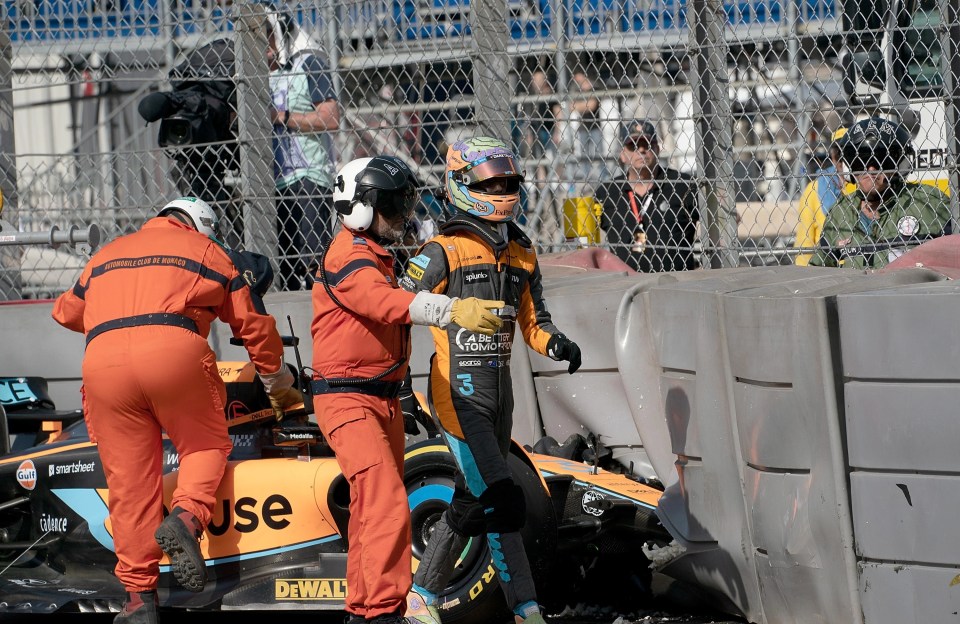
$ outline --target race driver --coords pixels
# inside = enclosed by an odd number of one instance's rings
[[[451,505],[436,525],[417,570],[409,603],[418,607],[422,601],[436,615],[438,599],[469,536],[486,535],[506,599],[518,623],[543,624],[529,564],[519,532],[525,522],[525,502],[522,490],[515,484],[506,461],[511,439],[513,398],[510,368],[511,349],[517,324],[530,348],[557,361],[569,361],[568,372],[573,374],[581,364],[580,348],[554,326],[542,296],[541,276],[533,244],[515,223],[523,178],[512,150],[499,139],[482,136],[455,142],[447,151],[445,177],[446,198],[455,213],[408,263],[400,286],[410,291],[503,300],[506,304],[498,312],[503,324],[494,336],[487,336],[458,325],[432,329],[436,352],[431,364],[430,399],[442,433],[461,471]]]

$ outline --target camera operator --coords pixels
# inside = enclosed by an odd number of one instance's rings
[[[288,13],[273,10],[267,14],[268,60],[271,72],[270,83],[273,105],[271,113],[274,130],[275,175],[277,192],[278,240],[280,287],[285,290],[310,289],[315,257],[331,238],[333,229],[332,190],[336,170],[329,132],[338,129],[340,120],[339,104],[331,82],[327,66],[319,55],[319,46],[303,32]]]
[[[171,70],[169,76],[173,91],[148,93],[139,103],[138,112],[147,123],[159,121],[158,144],[167,150],[176,163],[175,178],[182,193],[200,198],[223,209],[231,195],[224,182],[226,170],[236,166],[236,146],[232,111],[236,109],[235,86],[232,80],[234,69],[234,54],[231,42],[226,39],[218,39],[192,50],[183,61]]]

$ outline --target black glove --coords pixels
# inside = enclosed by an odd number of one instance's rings
[[[561,334],[555,334],[550,339],[547,346],[547,355],[555,361],[568,361],[570,364],[568,368],[568,373],[571,374],[577,371],[581,365],[581,351],[578,345]]]
[[[425,418],[425,414],[413,390],[411,373],[408,368],[407,373],[402,383],[399,395],[400,403],[404,419],[404,433],[410,435],[417,435],[421,432],[417,422],[426,422]]]
[[[422,415],[423,411],[415,397],[412,394],[407,397],[401,397],[401,407],[404,419],[404,432],[409,435],[416,435],[420,433],[418,422],[418,416]]]

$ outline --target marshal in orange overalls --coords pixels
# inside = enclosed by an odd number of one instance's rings
[[[204,529],[211,519],[215,496],[231,447],[224,414],[225,388],[217,370],[216,357],[206,340],[215,317],[227,322],[244,343],[257,370],[265,374],[276,373],[282,364],[282,345],[273,316],[256,311],[249,288],[220,244],[191,228],[165,216],[149,220],[140,231],[114,240],[91,258],[73,289],[58,297],[52,315],[63,327],[86,334],[87,346],[82,366],[84,414],[92,439],[96,441],[109,488],[109,509],[117,558],[116,575],[129,593],[157,589],[161,551],[153,536],[162,519],[162,431],[166,431],[180,455],[178,482],[171,504],[195,515]]]
[[[415,295],[398,288],[392,255],[370,237],[343,229],[333,240],[323,262],[324,270],[313,286],[313,367],[317,374],[314,383],[314,407],[319,426],[332,447],[351,490],[346,611],[368,619],[401,611],[412,584],[409,506],[403,481],[404,432],[402,411],[396,393],[407,371],[410,348],[410,305]],[[376,382],[351,386],[348,380],[370,378],[389,372]],[[343,385],[317,390],[318,384],[337,383],[340,379]],[[337,305],[324,286],[324,280],[342,307]]]

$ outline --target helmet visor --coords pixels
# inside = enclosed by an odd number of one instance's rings
[[[377,202],[376,209],[385,219],[392,220],[400,216],[407,218],[411,216],[419,201],[419,191],[412,185],[402,189],[389,191],[381,190],[377,192]]]
[[[471,187],[485,180],[496,177],[516,178],[517,189],[523,177],[512,155],[508,154],[495,154],[476,162],[461,170],[462,182]]]

